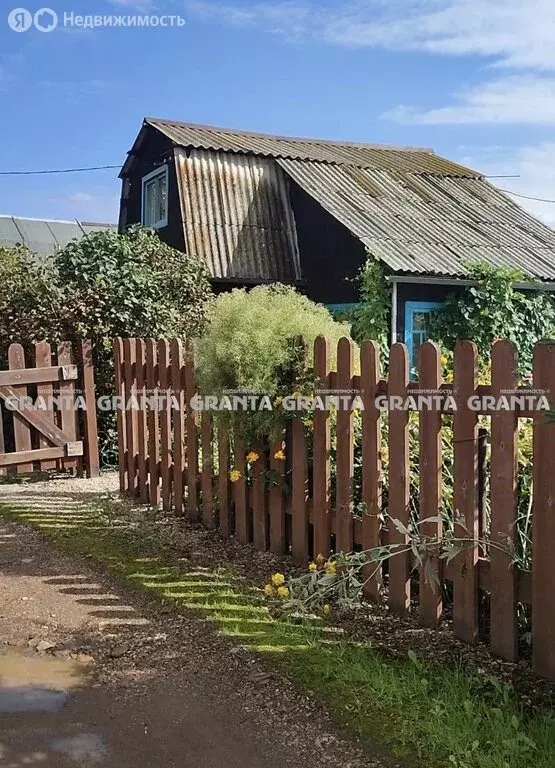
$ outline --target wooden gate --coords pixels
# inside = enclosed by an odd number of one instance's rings
[[[0,370],[0,475],[9,471],[21,473],[59,469],[86,472],[90,478],[99,474],[99,460],[91,342],[79,342],[75,351],[69,342],[60,343],[54,351],[47,342],[34,345],[32,360],[26,360],[23,346],[13,343],[8,350],[8,369]]]

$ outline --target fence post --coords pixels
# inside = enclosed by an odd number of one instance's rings
[[[177,515],[182,515],[183,511],[185,468],[184,441],[184,427],[185,395],[183,389],[182,371],[184,364],[182,342],[178,339],[173,339],[170,347],[171,355],[171,379],[172,391],[178,406],[178,410],[173,409],[173,425],[174,429],[173,454],[174,509]]]
[[[390,543],[400,545],[389,561],[389,604],[392,611],[398,614],[405,614],[410,606],[410,558],[409,551],[403,553],[403,546],[408,544],[407,536],[396,529],[391,520],[398,520],[407,528],[409,520],[410,485],[408,428],[409,413],[403,409],[392,409],[389,414],[389,489],[388,510],[390,537]],[[402,401],[406,401],[409,376],[408,354],[406,346],[401,343],[394,343],[391,348],[390,357],[388,395],[401,397]]]
[[[364,506],[362,521],[362,548],[368,550],[380,546],[381,511],[382,499],[381,458],[380,454],[381,430],[380,413],[376,405],[376,399],[379,380],[379,347],[374,341],[364,341],[361,350],[361,386],[364,409],[362,416],[362,499]],[[378,599],[382,580],[381,568],[372,563],[366,569],[364,575],[365,582],[364,593],[367,598]]]
[[[455,479],[454,498],[455,512],[462,524],[455,523],[455,534],[460,538],[476,540],[479,536],[479,519],[477,489],[478,438],[477,413],[469,408],[469,398],[475,394],[476,380],[477,350],[473,342],[461,341],[456,344],[454,360],[454,395],[456,406],[453,435],[454,447],[454,475]],[[468,643],[474,643],[478,634],[478,570],[479,546],[473,546],[468,548],[454,560],[455,577],[454,582],[454,602],[453,611],[455,636]]]
[[[439,518],[441,511],[442,461],[441,409],[436,408],[422,410],[419,417],[420,461],[420,521],[431,517]],[[424,622],[431,626],[436,625],[441,617],[443,607],[439,581],[441,577],[440,562],[434,557],[428,564],[428,569],[420,568],[420,592],[419,597],[420,613]],[[439,392],[441,384],[441,367],[440,352],[436,345],[427,341],[420,349],[419,386],[422,390]],[[432,537],[442,536],[442,523],[438,521],[422,523],[420,529],[421,534]]]
[[[247,486],[245,476],[246,472],[245,465],[245,450],[243,442],[239,438],[237,428],[234,429],[234,462],[235,470],[239,472],[239,479],[234,483],[233,496],[235,508],[236,534],[239,542],[245,544],[249,542],[251,537],[248,521],[247,490]]]
[[[516,532],[517,510],[517,435],[518,417],[516,411],[496,411],[491,418],[491,542],[507,548],[508,540],[514,540]],[[510,661],[517,661],[517,584],[516,571],[511,556],[492,546],[490,550],[491,584],[491,619],[490,642],[493,653]],[[492,395],[499,399],[503,393],[517,390],[517,357],[513,343],[499,339],[492,348]]]
[[[85,442],[85,467],[86,473],[89,478],[99,477],[100,469],[97,424],[96,402],[92,345],[88,339],[79,343],[79,356],[81,364],[82,386],[86,409],[84,416]],[[49,348],[45,353],[45,357],[50,358],[50,345],[45,345]]]
[[[534,471],[533,534],[533,587],[532,632],[533,666],[536,673],[551,680],[555,680],[555,559],[553,552],[555,537],[555,424],[541,412],[535,417],[534,426],[533,465]],[[534,388],[545,392],[552,408],[555,395],[555,342],[538,343],[534,355]]]

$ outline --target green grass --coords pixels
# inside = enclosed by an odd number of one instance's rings
[[[404,663],[383,658],[368,645],[346,641],[332,627],[316,623],[300,625],[271,617],[260,593],[227,570],[194,567],[188,570],[172,565],[156,534],[123,524],[126,506],[114,499],[101,504],[42,512],[0,505],[0,514],[43,531],[67,551],[91,557],[138,588],[172,605],[175,610],[195,610],[214,624],[215,630],[252,651],[265,654],[302,686],[317,693],[339,721],[365,740],[389,748],[394,754],[408,758],[411,764],[433,768],[555,768],[555,721],[547,713],[525,717],[513,692],[493,678],[474,675],[463,669],[440,669],[423,664],[411,653]]]

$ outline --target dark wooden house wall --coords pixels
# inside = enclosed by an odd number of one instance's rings
[[[366,254],[364,245],[345,227],[323,208],[295,182],[291,181],[290,198],[295,218],[299,248],[304,290],[310,299],[325,304],[332,304],[357,302],[359,296],[357,282],[352,282],[365,262]]]
[[[180,197],[174,159],[173,146],[172,142],[158,131],[150,130],[139,151],[139,155],[132,167],[131,173],[128,179],[123,181],[123,186],[120,216],[120,229],[124,229],[127,225],[141,222],[142,208],[142,179],[151,172],[161,167],[164,163],[168,165],[168,225],[157,230],[161,240],[181,251],[186,252],[186,247],[181,216]],[[128,188],[126,193],[126,183]]]

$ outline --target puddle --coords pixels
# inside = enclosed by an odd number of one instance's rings
[[[80,685],[83,678],[83,668],[71,660],[55,657],[26,655],[21,652],[10,651],[0,656],[0,713],[12,713],[36,711],[56,711],[62,707],[72,689]]]
[[[56,741],[51,744],[51,749],[65,755],[78,762],[86,761],[86,765],[103,762],[107,755],[107,752],[102,738],[99,734],[91,733],[84,733],[78,735],[64,738]]]

